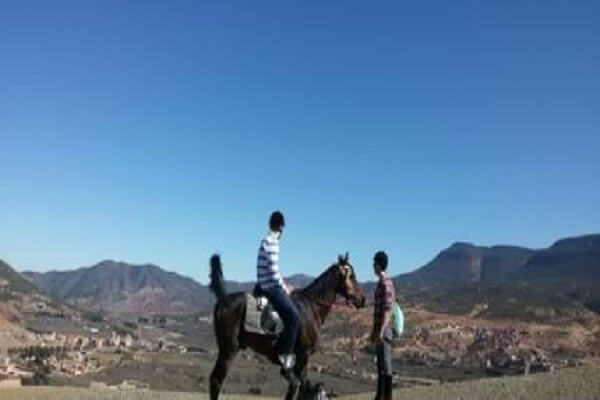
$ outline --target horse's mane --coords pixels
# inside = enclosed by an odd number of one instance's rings
[[[334,263],[316,278],[307,286],[299,291],[299,294],[305,297],[310,294],[320,294],[332,288],[330,285],[331,281],[336,275],[331,272],[338,267],[338,263]]]

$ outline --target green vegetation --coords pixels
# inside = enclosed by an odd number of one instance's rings
[[[51,356],[53,349],[45,347],[29,347],[21,352],[20,357],[26,361],[29,368],[33,370],[34,374],[33,377],[23,380],[24,385],[31,385],[35,386],[48,385],[49,381],[48,376],[50,373],[50,368],[47,363],[47,359]]]
[[[124,320],[123,325],[126,328],[134,331],[138,329],[138,325],[135,322],[125,321]]]
[[[91,322],[98,323],[104,322],[104,318],[102,313],[101,312],[87,311],[82,311],[81,316],[85,319]]]
[[[112,327],[117,334],[122,336],[131,335],[132,338],[137,339],[137,336],[134,331],[131,330],[127,328],[116,325]]]
[[[11,291],[9,291],[5,289],[0,289],[0,302],[7,302],[11,300],[17,299],[17,296]]]

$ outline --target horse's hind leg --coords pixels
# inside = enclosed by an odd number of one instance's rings
[[[236,304],[230,305],[228,307],[218,304],[215,310],[214,314],[215,334],[219,351],[217,360],[210,377],[210,400],[217,400],[222,387],[223,382],[225,379],[233,361],[239,350],[239,333],[243,303],[238,303],[236,308]]]
[[[223,384],[232,363],[240,347],[239,339],[240,325],[242,320],[245,307],[245,297],[232,298],[226,303],[218,303],[215,308],[214,315],[215,336],[217,341],[219,351],[218,358],[210,377],[210,400],[217,400]]]
[[[210,400],[217,400],[220,393],[223,382],[225,379],[232,363],[237,353],[237,349],[228,349],[224,351],[219,351],[219,355],[216,363],[210,377]]]

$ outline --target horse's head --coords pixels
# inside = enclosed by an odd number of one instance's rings
[[[352,303],[357,308],[361,308],[365,306],[366,301],[366,297],[363,290],[357,281],[353,266],[349,263],[349,255],[347,252],[344,256],[340,255],[338,256],[338,260],[336,264],[339,284],[336,289],[338,294],[344,297],[348,303]]]

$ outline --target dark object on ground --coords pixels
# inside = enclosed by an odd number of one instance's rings
[[[306,380],[301,387],[298,396],[297,400],[327,400],[338,396],[332,391],[327,391],[323,382],[312,383],[310,380]]]

